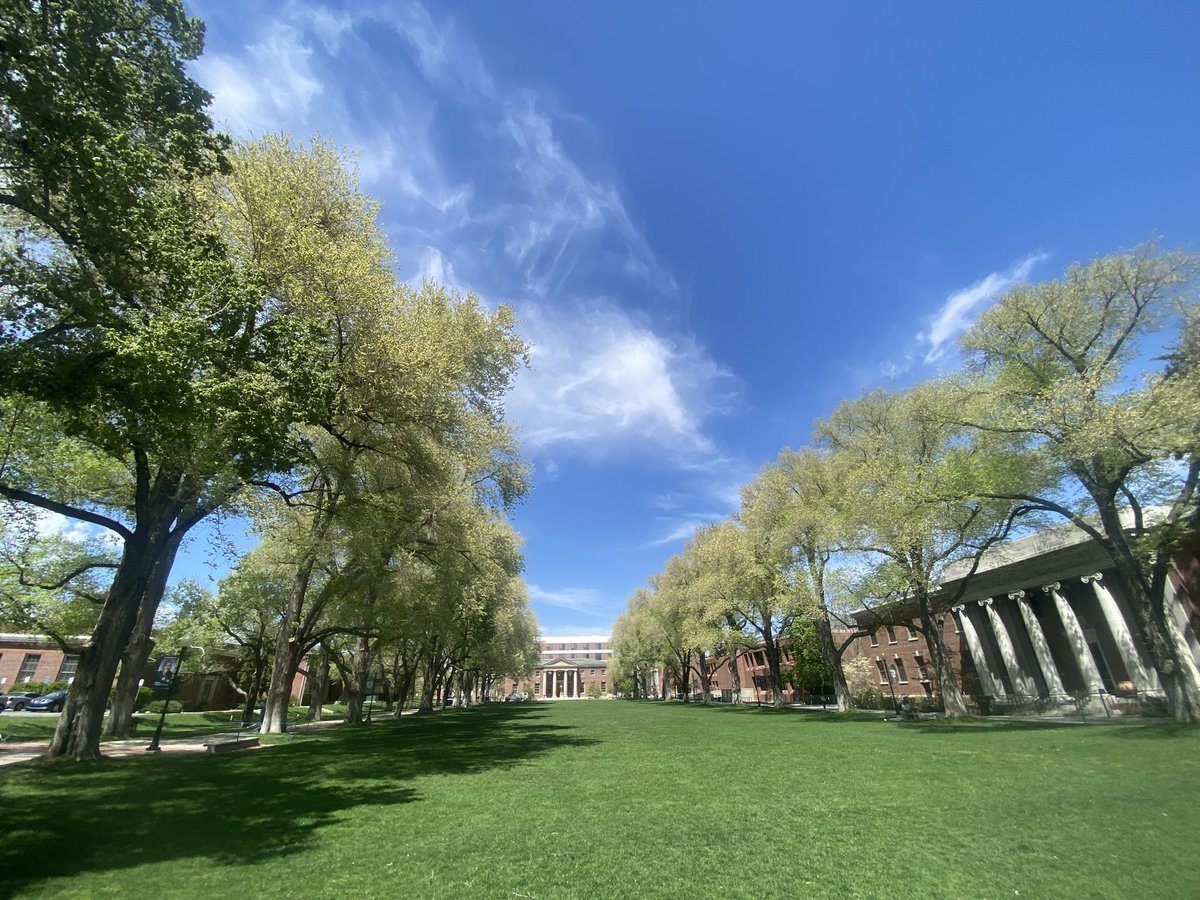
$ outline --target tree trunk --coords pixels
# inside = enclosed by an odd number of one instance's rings
[[[731,700],[733,704],[738,705],[742,704],[740,674],[738,666],[738,649],[735,645],[730,648],[729,664],[731,684]]]
[[[941,623],[936,621],[929,605],[928,597],[923,595],[918,598],[918,605],[922,623],[926,636],[926,643],[932,658],[935,674],[942,699],[945,715],[949,717],[966,718],[969,713],[956,675],[951,664],[942,636]]]
[[[69,756],[79,760],[98,759],[103,717],[118,664],[131,635],[156,562],[166,541],[166,522],[157,527],[141,526],[126,540],[123,555],[91,638],[81,651],[78,667],[48,751],[50,758]]]
[[[434,700],[437,695],[438,681],[438,671],[441,667],[440,652],[437,648],[437,642],[435,642],[434,648],[427,653],[422,688],[422,693],[419,708],[419,712],[432,712],[434,707]]]
[[[768,628],[764,636],[764,653],[766,657],[768,666],[768,676],[772,693],[772,704],[775,709],[782,709],[785,705],[784,698],[780,648],[777,639]]]
[[[173,533],[168,538],[162,554],[155,566],[139,607],[133,631],[123,655],[109,714],[102,732],[104,736],[128,737],[132,730],[134,713],[139,691],[141,677],[154,646],[152,635],[155,616],[165,592],[167,582],[183,537],[183,533]]]
[[[699,672],[699,677],[701,681],[702,691],[702,704],[707,705],[711,704],[711,678],[710,674],[707,654],[702,650],[698,652]]]
[[[853,708],[853,702],[846,682],[840,654],[833,637],[831,624],[824,612],[814,622],[822,655],[832,672],[832,680],[835,693],[838,711],[845,712]]]
[[[316,557],[310,552],[305,555],[293,578],[293,584],[277,638],[261,731],[263,733],[281,733],[286,731],[288,710],[290,702],[292,681],[300,656],[296,648],[297,641],[296,626],[304,605]]]
[[[345,720],[348,724],[363,724],[363,705],[370,666],[370,653],[369,640],[364,635],[356,638],[349,680],[348,689],[347,710]]]
[[[1171,715],[1179,722],[1196,722],[1200,716],[1200,684],[1196,681],[1195,666],[1188,666],[1180,654],[1191,653],[1185,642],[1174,639],[1174,622],[1167,620],[1174,615],[1167,600],[1165,569],[1156,580],[1135,552],[1129,541],[1115,504],[1102,504],[1097,500],[1110,555],[1132,608],[1139,635],[1163,687]],[[1153,565],[1169,566],[1169,559],[1160,553]],[[1153,592],[1152,587],[1157,580],[1163,588]],[[1091,490],[1094,500],[1099,491]]]
[[[266,667],[266,661],[264,657],[264,649],[260,647],[255,647],[255,655],[254,668],[252,674],[251,682],[247,690],[241,718],[244,724],[249,724],[254,719],[259,707]]]
[[[329,684],[329,651],[323,642],[319,647],[315,677],[311,680],[312,686],[309,704],[306,713],[306,718],[310,721],[320,721],[323,707],[326,701]]]

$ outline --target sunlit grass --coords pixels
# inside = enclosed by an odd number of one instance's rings
[[[1170,726],[1048,726],[998,722],[897,724],[808,714],[594,701],[552,704],[504,704],[304,736],[264,751],[241,755],[145,758],[0,770],[0,805],[6,822],[0,852],[0,894],[94,896],[666,897],[861,896],[1003,897],[1200,896],[1200,871],[1190,837],[1200,823],[1200,730]]]

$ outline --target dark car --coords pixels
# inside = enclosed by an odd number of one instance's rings
[[[10,710],[19,711],[25,709],[28,703],[39,696],[36,692],[15,692],[7,695],[5,702],[5,708]]]
[[[64,708],[67,691],[63,690],[58,690],[28,701],[25,708],[30,711],[40,711],[61,712]]]

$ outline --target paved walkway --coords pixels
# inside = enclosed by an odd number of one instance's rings
[[[184,738],[160,740],[160,752],[171,754],[186,753],[205,753],[208,749],[208,743],[217,738],[256,737],[257,732],[230,731]],[[0,743],[0,767],[33,761],[42,757],[48,746],[48,740],[23,742],[9,741]],[[152,736],[148,735],[134,739],[101,742],[101,753],[105,760],[145,755]],[[303,722],[291,728],[287,734],[300,734],[345,724],[343,719],[327,719],[317,722]],[[393,714],[373,713],[372,719],[391,719]],[[272,746],[268,744],[246,749],[261,749]]]

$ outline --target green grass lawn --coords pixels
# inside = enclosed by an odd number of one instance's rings
[[[1000,722],[899,724],[812,714],[624,702],[577,702],[553,704],[502,704],[304,736],[266,750],[239,755],[155,757],[0,769],[0,896],[509,897],[1200,897],[1200,863],[1194,843],[1200,817],[1200,728],[1034,725]]]

